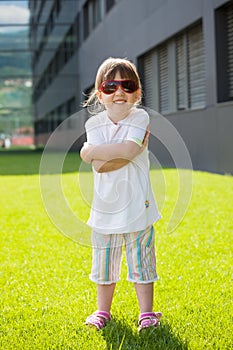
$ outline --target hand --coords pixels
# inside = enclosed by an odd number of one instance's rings
[[[130,160],[122,159],[115,159],[111,161],[94,160],[93,159],[92,164],[94,168],[98,173],[102,173],[114,171],[119,169],[126,165],[130,162]]]
[[[146,131],[142,144],[142,152],[148,145],[150,133],[149,129],[149,125],[148,124]]]

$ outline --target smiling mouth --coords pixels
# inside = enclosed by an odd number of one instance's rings
[[[123,99],[114,101],[114,103],[118,104],[122,104],[128,102],[125,100],[121,100]]]

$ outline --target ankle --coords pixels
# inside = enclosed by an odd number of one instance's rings
[[[147,313],[153,313],[153,312],[152,308],[147,308],[149,309],[142,309],[140,310],[140,314]]]
[[[100,313],[107,317],[111,317],[111,313],[110,310],[102,309],[98,309],[96,312]]]

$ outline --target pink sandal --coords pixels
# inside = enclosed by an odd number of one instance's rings
[[[152,327],[157,328],[159,325],[160,324],[159,320],[162,316],[162,313],[160,312],[146,312],[148,313],[144,313],[140,314],[139,320],[138,323],[138,330],[139,332],[150,327]]]
[[[104,311],[97,311],[88,317],[87,318],[85,324],[88,325],[96,327],[99,330],[105,327],[108,321],[109,322],[111,319],[111,317],[109,313]]]

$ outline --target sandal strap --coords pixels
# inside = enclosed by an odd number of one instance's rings
[[[160,312],[146,312],[148,313],[144,313],[140,314],[139,321],[139,323],[145,319],[156,318],[158,320],[162,317],[162,313]]]
[[[92,325],[96,327],[99,330],[106,326],[106,324],[109,320],[110,322],[111,317],[109,313],[104,311],[97,311],[88,317],[87,318],[85,324],[88,325]]]
[[[111,317],[109,313],[105,311],[97,311],[92,315],[96,315],[97,317],[101,317],[108,321],[110,321]]]
[[[146,312],[148,313],[144,313],[140,314],[139,320],[138,323],[139,327],[139,331],[146,328],[153,326],[153,327],[157,327],[160,323],[159,324],[159,320],[162,316],[162,313],[160,312]]]

